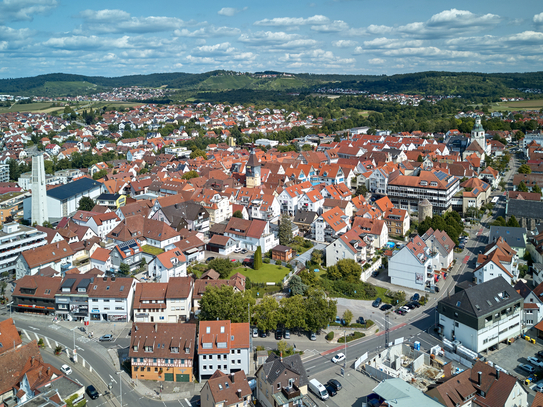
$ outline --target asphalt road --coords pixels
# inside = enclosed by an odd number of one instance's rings
[[[79,366],[75,368],[72,362],[68,363],[74,372],[70,377],[76,378],[85,386],[93,384],[102,395],[95,401],[90,402],[91,407],[96,407],[102,405],[111,405],[120,406],[118,399],[120,392],[119,378],[112,364],[110,356],[105,349],[109,347],[119,347],[119,343],[113,342],[101,343],[96,341],[82,342],[77,339],[80,334],[76,333],[76,344],[77,352],[91,364],[97,374],[93,374]],[[39,317],[21,317],[12,313],[17,329],[24,329],[33,337],[32,332],[46,336],[60,343],[64,347],[73,348],[73,333],[59,325],[51,325],[51,318]],[[170,401],[165,401],[150,399],[141,395],[132,389],[127,381],[123,380],[122,386],[123,394],[123,406],[141,406],[145,405],[174,407],[187,407],[185,399]],[[59,367],[63,364],[47,353],[43,352],[45,361]],[[107,385],[111,382],[111,378],[115,379],[111,392],[114,402],[103,395],[107,390]],[[5,313],[0,319],[9,319],[9,314]]]

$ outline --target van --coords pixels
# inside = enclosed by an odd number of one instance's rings
[[[328,399],[329,395],[325,387],[316,379],[311,379],[309,382],[309,389],[322,400],[324,400]]]

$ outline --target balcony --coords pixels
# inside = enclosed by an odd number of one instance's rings
[[[292,399],[300,396],[301,394],[300,390],[294,383],[292,387],[284,387],[281,389],[283,394],[287,400],[291,400]]]

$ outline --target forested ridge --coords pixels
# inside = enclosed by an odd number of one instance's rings
[[[44,88],[47,83],[70,82],[85,82],[96,86],[89,93],[106,90],[116,87],[140,86],[145,87],[163,87],[191,93],[184,95],[205,99],[205,93],[197,94],[204,90],[213,93],[242,91],[244,99],[248,97],[252,91],[257,94],[261,92],[311,92],[317,89],[336,88],[362,90],[371,93],[400,93],[430,95],[452,95],[464,97],[494,97],[522,95],[517,89],[543,89],[543,72],[521,73],[498,73],[442,72],[432,71],[388,76],[380,75],[298,74],[292,74],[292,77],[284,77],[278,72],[269,71],[243,75],[225,71],[213,71],[199,74],[183,73],[158,73],[146,75],[135,75],[116,77],[103,77],[55,73],[24,78],[0,79],[0,93],[17,94],[31,96],[45,95]],[[270,78],[259,78],[265,74],[278,76]],[[48,96],[66,96],[60,94]]]

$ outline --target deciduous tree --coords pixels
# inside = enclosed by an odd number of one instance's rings
[[[90,198],[85,196],[80,199],[78,209],[84,211],[90,211],[94,208],[95,204],[93,200]]]
[[[265,331],[275,330],[279,322],[281,317],[280,312],[279,305],[274,297],[270,296],[265,296],[254,308],[254,316],[255,324],[258,329]]]
[[[219,287],[212,286],[207,288],[201,299],[200,304],[201,313],[198,317],[202,320],[229,320],[232,322],[248,322],[249,313],[249,306],[253,307],[256,301],[252,296],[250,291],[237,292],[230,286],[224,285]]]
[[[306,319],[308,311],[306,307],[305,300],[301,295],[292,295],[294,296],[284,298],[280,300],[281,310],[281,321],[287,329],[307,329]]]

